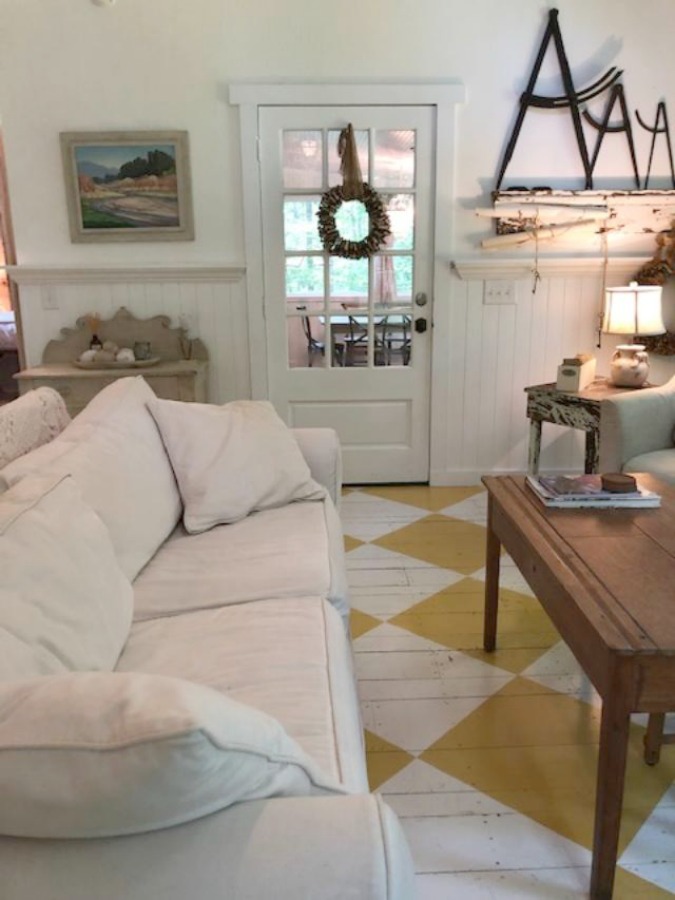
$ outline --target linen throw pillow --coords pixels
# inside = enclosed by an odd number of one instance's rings
[[[62,433],[49,443],[16,460],[0,472],[0,480],[10,486],[29,474],[71,474],[80,488],[85,501],[96,511],[108,530],[121,568],[132,582],[180,521],[181,502],[173,471],[156,424],[147,407],[148,400],[154,398],[154,392],[141,376],[117,380],[100,391]]]
[[[211,688],[175,678],[139,673],[72,673],[0,685],[0,834],[39,838],[88,838],[130,834],[165,828],[199,818],[238,802],[275,796],[346,793],[344,789],[327,779],[275,718],[229,698]]]
[[[216,525],[236,522],[254,511],[283,506],[292,501],[322,499],[326,491],[312,479],[309,468],[291,431],[279,417],[271,404],[265,401],[234,401],[223,406],[154,399],[147,404],[157,424],[173,467],[184,507],[183,522],[188,533],[203,532]]]
[[[112,670],[128,637],[132,617],[133,589],[117,562],[109,534],[97,514],[85,503],[75,482],[70,476],[26,476],[0,497],[0,681],[74,670]]]

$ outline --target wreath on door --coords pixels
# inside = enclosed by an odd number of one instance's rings
[[[350,259],[369,258],[383,246],[391,233],[390,221],[383,198],[367,183],[362,180],[352,126],[351,124],[341,131],[337,148],[341,161],[341,172],[343,176],[343,184],[330,188],[322,195],[317,215],[318,219],[318,232],[324,248],[330,255]],[[363,203],[369,218],[369,232],[361,241],[347,240],[341,235],[336,222],[336,215],[343,203],[351,200],[357,200]]]

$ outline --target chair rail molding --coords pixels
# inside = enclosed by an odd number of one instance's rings
[[[244,278],[246,270],[245,266],[238,264],[222,265],[156,266],[121,266],[117,267],[103,266],[60,267],[52,266],[16,265],[7,266],[7,272],[15,283],[21,285],[55,284],[82,284],[128,282],[236,282]]]
[[[607,274],[617,278],[630,278],[649,260],[649,256],[631,257],[597,257],[573,257],[539,258],[536,263],[536,271],[543,277],[578,277],[602,274],[606,264]],[[522,280],[533,277],[535,270],[535,260],[521,257],[517,258],[486,259],[482,258],[459,259],[450,261],[450,267],[458,277],[465,281],[505,279],[503,280]]]

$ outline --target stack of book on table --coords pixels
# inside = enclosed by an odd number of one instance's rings
[[[636,485],[636,489],[618,493],[603,489],[601,475],[586,474],[582,475],[546,475],[526,476],[526,482],[545,506],[553,508],[602,508],[625,508],[656,507],[661,505],[660,495]]]

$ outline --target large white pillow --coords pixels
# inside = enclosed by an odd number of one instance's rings
[[[183,522],[188,533],[199,533],[219,524],[236,522],[254,511],[283,506],[292,501],[324,498],[326,491],[312,479],[309,468],[291,431],[279,417],[271,404],[265,401],[234,401],[223,406],[154,399],[147,404],[157,423],[174,470],[184,507]]]
[[[133,588],[117,563],[109,534],[98,516],[83,500],[72,477],[29,476],[0,496],[0,681],[71,670],[112,670],[128,637],[133,609]]]
[[[44,838],[73,838],[121,835],[160,829],[196,819],[240,801],[276,796],[345,793],[344,789],[328,780],[275,719],[253,708],[229,699],[212,688],[173,678],[137,673],[74,673],[0,685],[0,834]]]
[[[176,526],[181,514],[181,503],[174,475],[157,427],[146,405],[155,395],[145,380],[139,376],[117,380],[103,389],[54,441],[8,464],[0,475],[8,486],[31,473],[72,474],[82,491],[83,497],[99,515],[109,531],[120,565],[132,581]]]

